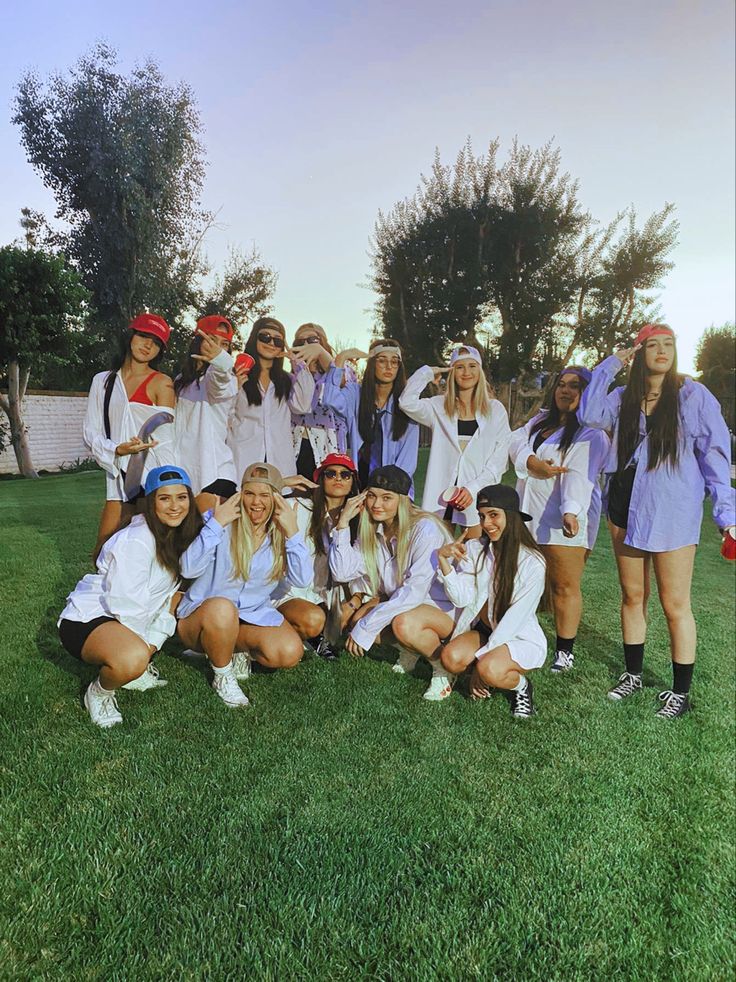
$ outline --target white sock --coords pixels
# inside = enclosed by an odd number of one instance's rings
[[[114,695],[116,691],[115,689],[107,690],[101,685],[99,676],[92,684],[97,694],[103,696],[110,696]]]
[[[526,677],[520,674],[520,679],[516,686],[513,687],[513,691],[522,692],[527,688],[528,683]]]
[[[218,667],[212,664],[213,671],[216,676],[223,676],[231,673],[233,670],[232,658],[224,667]]]

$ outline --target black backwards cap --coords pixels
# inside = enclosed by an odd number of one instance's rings
[[[373,470],[369,476],[366,488],[376,488],[403,495],[408,495],[411,487],[411,478],[404,470],[394,465],[386,465]]]
[[[514,488],[503,484],[497,484],[484,487],[477,493],[476,508],[497,508],[509,512],[517,512],[524,522],[532,521],[532,516],[520,511],[520,502],[518,494]]]

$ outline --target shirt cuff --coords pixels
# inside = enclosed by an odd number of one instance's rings
[[[364,650],[370,649],[375,641],[376,635],[373,634],[361,627],[362,621],[361,619],[353,628],[350,633],[350,636],[356,644],[357,644]]]
[[[571,500],[564,501],[561,506],[561,514],[571,513],[577,517],[583,512],[583,506],[574,500],[570,499]]]

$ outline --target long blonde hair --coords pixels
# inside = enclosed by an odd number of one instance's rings
[[[233,578],[239,578],[246,582],[249,578],[251,563],[255,552],[254,545],[255,538],[253,525],[244,508],[242,497],[243,484],[241,488],[241,498],[239,504],[239,514],[232,524],[230,540],[230,551],[233,568]],[[273,563],[269,577],[270,581],[279,581],[286,573],[286,555],[285,540],[282,530],[273,520],[273,492],[271,491],[272,506],[266,525],[266,538],[270,537],[273,559]]]
[[[396,514],[397,564],[397,578],[403,580],[408,564],[409,550],[415,529],[418,523],[425,519],[430,519],[441,529],[446,542],[452,541],[448,526],[435,515],[416,507],[407,495],[399,495],[398,509]],[[376,524],[370,516],[365,506],[360,517],[358,532],[358,543],[366,568],[366,573],[372,595],[376,596],[379,592],[380,580],[378,569],[378,558]]]
[[[494,396],[493,391],[483,373],[482,365],[478,365],[479,371],[478,379],[471,396],[471,409],[475,416],[489,416],[491,408],[490,403]],[[444,406],[445,411],[448,417],[452,418],[458,415],[458,395],[455,380],[455,365],[448,375]],[[467,348],[460,348],[458,352],[460,356],[469,353]]]

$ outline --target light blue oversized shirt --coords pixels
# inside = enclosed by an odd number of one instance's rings
[[[637,464],[632,492],[625,544],[645,551],[664,552],[699,543],[703,501],[706,493],[711,496],[714,522],[720,529],[736,524],[735,493],[730,480],[730,437],[717,400],[705,386],[686,377],[679,391],[679,449],[677,466],[660,463],[653,471],[647,468],[649,445],[644,412],[640,414],[639,443],[632,459]],[[584,425],[606,430],[611,434],[611,448],[603,469],[610,475],[616,471],[619,422],[623,387],[608,391],[613,380],[623,366],[621,360],[612,354],[593,370],[592,380],[582,394],[577,416]]]
[[[349,379],[342,387],[345,369],[332,365],[325,376],[322,401],[346,420],[352,459],[357,462],[360,449],[363,443],[358,424],[358,415],[360,399],[360,383]],[[371,460],[371,467],[393,464],[404,470],[412,479],[410,494],[413,498],[413,479],[417,465],[419,442],[419,425],[410,419],[403,437],[395,441],[392,436],[393,415],[399,408],[392,394],[386,404],[386,412],[382,414],[381,421],[382,435],[382,460],[379,462]]]
[[[271,596],[279,586],[279,581],[270,579],[274,559],[270,533],[253,556],[248,579],[244,581],[234,572],[230,549],[231,524],[223,528],[209,511],[205,516],[205,524],[197,538],[182,555],[180,564],[182,576],[194,580],[179,605],[178,614],[180,618],[188,616],[209,598],[220,597],[230,600],[237,608],[239,618],[247,623],[262,626],[279,626],[285,618],[271,605]],[[286,581],[297,587],[307,587],[313,578],[313,564],[302,533],[298,532],[286,540]]]

